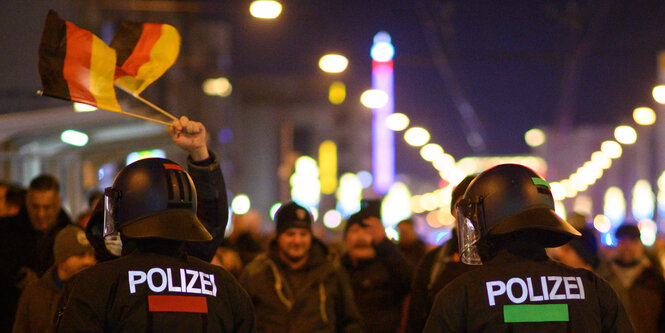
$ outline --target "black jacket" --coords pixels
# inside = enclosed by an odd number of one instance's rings
[[[349,274],[355,300],[363,320],[363,328],[365,332],[398,332],[404,300],[409,291],[412,277],[412,270],[410,265],[390,240],[386,239],[375,247],[376,255],[373,259],[353,263],[347,253],[342,258],[342,263]]]
[[[22,289],[28,281],[27,276],[31,275],[35,278],[40,276],[50,267],[54,264],[53,247],[56,234],[63,228],[72,222],[64,211],[60,211],[56,225],[46,233],[33,230],[27,211],[24,206],[18,215],[11,217],[0,219],[0,284],[5,287],[0,297],[0,308],[6,310],[0,312],[0,332],[11,331],[19,296]]]
[[[241,332],[254,332],[255,326],[254,314],[250,298],[231,275],[223,269],[182,253],[176,255],[144,252],[140,249],[133,253],[92,267],[77,275],[72,282],[70,294],[66,305],[57,326],[56,332]]]
[[[572,268],[549,260],[543,247],[529,246],[510,250],[504,249],[485,264],[460,276],[444,288],[437,296],[423,332],[626,332],[633,331],[625,310],[612,288],[603,280],[588,270]]]

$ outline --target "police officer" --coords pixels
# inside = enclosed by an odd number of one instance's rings
[[[125,167],[117,176],[112,187],[105,190],[105,221],[104,232],[107,237],[118,235],[122,240],[122,257],[101,263],[75,276],[65,308],[58,324],[57,331],[66,332],[94,331],[171,332],[250,332],[254,330],[254,315],[251,299],[227,271],[184,253],[184,242],[204,242],[213,239],[196,216],[197,195],[191,177],[175,162],[157,157],[138,161]]]
[[[548,183],[527,167],[513,164],[503,164],[485,171],[472,181],[457,207],[458,214],[460,255],[463,263],[483,265],[464,274],[449,284],[438,294],[423,332],[633,332],[624,308],[609,285],[590,271],[572,268],[551,260],[546,256],[545,248],[559,246],[580,234],[554,213],[554,204]]]

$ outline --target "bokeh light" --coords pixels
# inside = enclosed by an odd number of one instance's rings
[[[407,128],[410,122],[409,118],[405,115],[401,113],[393,113],[386,117],[385,123],[386,127],[393,131],[401,131]]]
[[[429,162],[431,162],[435,160],[440,156],[444,154],[444,152],[443,148],[439,145],[435,143],[431,143],[424,145],[420,150],[420,154],[423,159]]]
[[[377,109],[382,107],[386,105],[389,99],[389,97],[387,93],[381,90],[375,89],[371,89],[364,92],[361,96],[361,103],[366,107],[372,109]]]
[[[282,10],[282,6],[279,2],[275,1],[263,0],[253,1],[249,9],[251,15],[257,18],[266,19],[272,19],[277,18],[280,14]]]
[[[231,207],[234,214],[238,215],[242,215],[247,213],[250,209],[251,207],[251,203],[249,197],[245,194],[239,194],[234,197],[234,198],[231,203]]]
[[[652,95],[655,101],[659,103],[660,104],[665,104],[665,85],[659,85],[655,87],[654,87],[652,91]]]
[[[646,126],[654,124],[656,120],[656,114],[654,110],[650,108],[646,107],[638,107],[633,112],[633,118],[636,123],[640,125],[644,125]]]
[[[633,144],[635,143],[637,138],[637,134],[635,130],[631,127],[626,125],[616,127],[614,133],[615,138],[619,143],[626,144]]]
[[[322,56],[318,63],[321,70],[328,73],[340,73],[344,71],[347,67],[349,62],[345,56],[338,54],[329,54]]]
[[[524,138],[525,138],[525,142],[531,147],[536,147],[540,146],[545,143],[546,139],[545,133],[540,129],[536,128],[532,129],[531,129],[526,132]]]
[[[622,153],[622,149],[620,144],[615,141],[614,141],[608,140],[610,141],[606,141],[601,144],[601,151],[608,157],[614,159],[621,157]]]
[[[404,133],[404,138],[406,142],[410,145],[415,147],[419,147],[425,144],[430,140],[430,136],[429,132],[425,129],[421,127],[413,127],[409,129]]]

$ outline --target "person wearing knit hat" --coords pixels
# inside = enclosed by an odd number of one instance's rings
[[[378,204],[368,204],[358,212],[349,217],[345,226],[344,243],[346,251],[341,258],[342,264],[349,275],[356,303],[363,319],[362,326],[364,332],[394,332],[399,327],[404,300],[409,291],[413,273],[413,268],[399,250],[396,244],[387,238],[384,225],[378,216],[380,211]]]
[[[315,331],[338,332],[360,332],[360,318],[346,274],[336,258],[330,254],[326,245],[311,234],[313,219],[308,209],[294,202],[290,202],[282,205],[275,214],[276,231],[275,236],[271,241],[267,253],[256,256],[245,268],[238,280],[253,300],[257,321],[257,332],[311,332]]]
[[[85,231],[78,225],[70,224],[57,233],[54,243],[53,252],[55,263],[52,267],[48,269],[40,279],[33,282],[26,287],[20,297],[14,323],[13,332],[50,332],[54,330],[53,318],[55,318],[56,310],[65,282],[73,276],[84,269],[95,264],[92,247],[86,238]]]

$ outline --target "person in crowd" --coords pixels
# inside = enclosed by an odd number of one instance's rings
[[[208,249],[215,239],[197,217],[197,191],[191,178],[181,166],[169,159],[151,158],[137,161],[123,168],[115,179],[113,186],[105,190],[105,235],[118,234],[122,241],[122,257],[93,266],[74,277],[70,291],[56,325],[57,332],[102,331],[173,331],[252,332],[255,328],[255,319],[251,299],[229,272],[190,255],[184,243],[201,243],[203,249]],[[205,144],[206,132],[202,124],[182,117],[171,125],[172,137],[193,152],[191,156],[194,161],[204,161],[210,158]],[[219,244],[212,244],[215,250]]]
[[[29,284],[22,293],[19,300],[13,328],[13,333],[30,332],[54,332],[54,320],[56,313],[56,308],[65,283],[73,276],[84,269],[95,264],[92,247],[86,238],[84,230],[76,225],[68,225],[59,232],[56,236],[53,249],[55,264],[45,272],[41,278]]]
[[[233,230],[228,239],[230,244],[237,252],[242,260],[242,265],[245,266],[257,256],[265,251],[264,244],[264,239],[260,232],[262,221],[261,214],[257,211],[252,209],[245,214],[239,215],[233,215],[232,222],[233,226]]]
[[[427,252],[427,246],[419,237],[415,229],[414,222],[411,218],[399,222],[396,227],[399,235],[398,248],[402,254],[407,260],[412,267],[416,266]]]
[[[239,253],[225,240],[217,250],[210,264],[216,265],[222,267],[231,273],[234,277],[239,278],[244,266]]]
[[[0,181],[0,217],[4,217],[6,214],[6,195],[10,187],[12,186],[11,183],[4,181]]]
[[[459,258],[458,249],[457,232],[455,228],[451,231],[452,237],[442,245],[428,252],[419,263],[416,269],[410,292],[405,329],[406,332],[418,333],[422,331],[437,293],[458,276],[476,267],[462,263]],[[474,179],[475,175],[466,176],[453,190],[451,197],[451,215],[456,216],[455,204],[462,198],[470,182]]]
[[[92,210],[101,199],[103,199],[103,194],[97,190],[92,190],[88,196],[88,208],[80,213],[77,217],[75,223],[81,227],[81,228],[86,229],[88,223],[92,213]]]
[[[60,186],[56,178],[51,175],[44,174],[36,177],[30,182],[26,195],[26,204],[17,216],[3,218],[0,227],[0,283],[5,287],[0,297],[0,307],[7,310],[0,313],[0,331],[11,331],[15,314],[18,297],[27,284],[37,279],[50,267],[54,264],[53,247],[56,234],[71,222],[70,217],[61,209]]]
[[[355,299],[362,318],[362,327],[365,332],[397,332],[399,328],[403,304],[411,283],[412,275],[412,267],[400,252],[395,244],[387,238],[380,218],[361,210],[348,218],[344,231],[344,240],[346,252],[341,259],[342,263],[349,275]]]
[[[593,272],[595,272],[600,263],[600,260],[598,254],[598,242],[594,231],[585,226],[580,228],[575,228],[581,233],[581,237],[573,239],[562,246],[550,249],[548,252],[553,259],[574,268],[583,268]]]
[[[608,265],[601,266],[598,271],[599,275],[607,280],[617,293],[625,306],[636,332],[665,332],[665,281],[661,271],[647,258],[645,248],[641,241],[639,228],[632,224],[623,224],[617,228],[615,234],[617,245],[615,251],[615,256]]]
[[[330,257],[326,246],[311,234],[312,216],[307,209],[291,201],[281,206],[275,214],[276,234],[270,244],[268,252],[260,255],[247,265],[239,280],[250,295],[255,307],[259,332],[360,332],[360,318],[346,273],[339,262]]]
[[[23,188],[17,185],[12,184],[8,188],[5,194],[4,204],[4,208],[2,213],[0,214],[0,218],[11,217],[18,215],[22,208],[25,204],[26,196],[27,191]]]
[[[458,277],[438,293],[423,332],[633,332],[625,309],[609,284],[588,270],[572,268],[549,259],[544,248],[560,246],[581,234],[554,212],[554,201],[548,183],[531,169],[518,164],[502,164],[484,171],[470,183],[463,197],[456,205],[461,262],[481,266]]]

